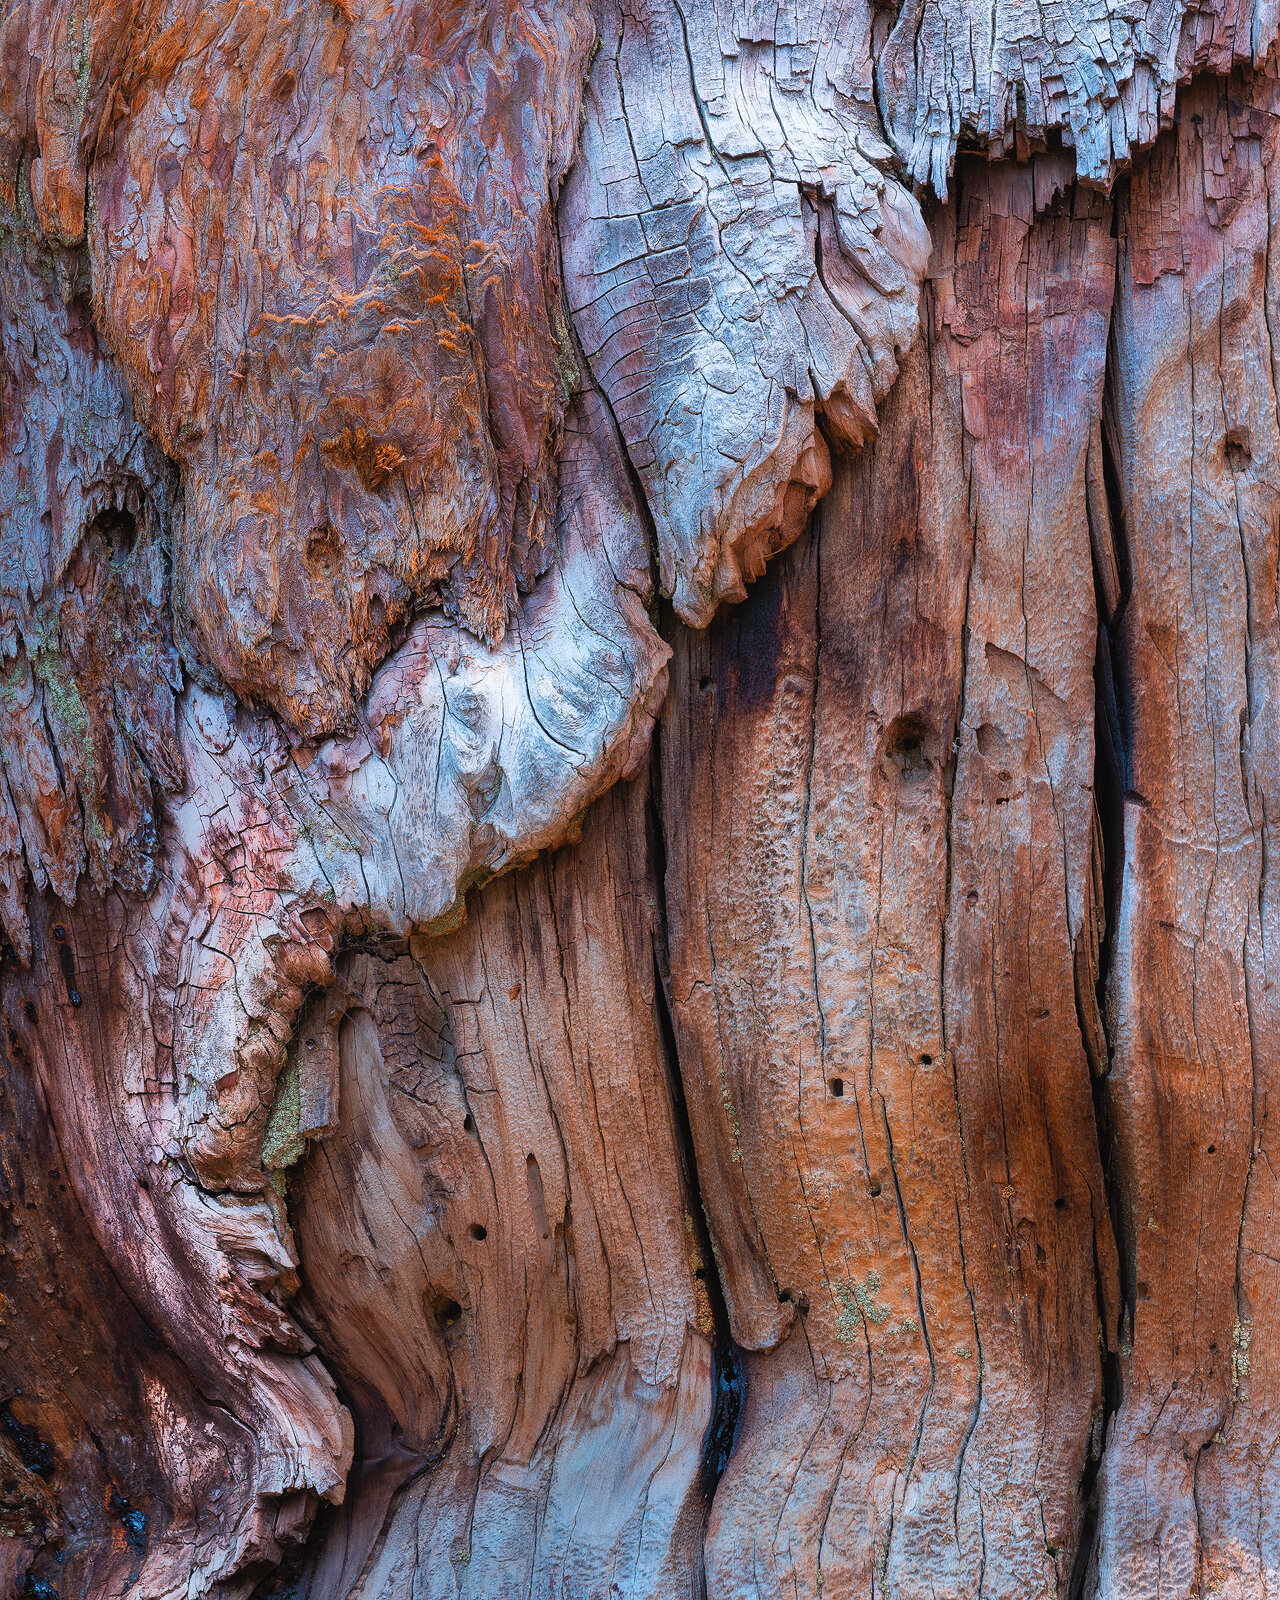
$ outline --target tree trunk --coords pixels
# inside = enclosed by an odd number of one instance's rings
[[[1280,1595],[1280,1228],[1267,1114],[1280,1051],[1280,374],[1270,332],[1280,314],[1280,79],[1268,10],[1063,7],[1030,23],[1010,6],[668,0],[485,0],[249,9],[242,0],[0,0],[0,996],[7,1035],[0,1095],[0,1589],[59,1600],[489,1600],[910,1599],[1273,1600]]]

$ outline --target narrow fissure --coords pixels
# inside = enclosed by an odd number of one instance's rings
[[[1097,655],[1095,661],[1095,796],[1102,841],[1102,876],[1105,924],[1099,946],[1096,997],[1109,1057],[1093,1085],[1099,1148],[1119,1258],[1122,1319],[1132,1326],[1135,1287],[1132,1268],[1133,1253],[1125,1236],[1125,1215],[1115,1164],[1113,1110],[1110,1089],[1110,1045],[1107,995],[1121,906],[1124,865],[1124,805],[1131,786],[1130,738],[1131,704],[1123,624],[1132,586],[1123,499],[1119,485],[1119,429],[1115,413],[1116,329],[1113,311],[1104,385],[1101,463],[1111,542],[1120,587],[1109,614],[1096,566],[1095,577],[1099,616]],[[1118,1361],[1108,1358],[1108,1416],[1118,1403]],[[1119,1340],[1123,1327],[1108,1331]]]
[[[702,1485],[708,1508],[733,1448],[742,1406],[744,1376],[739,1352],[732,1338],[727,1306],[705,1212],[670,1003],[666,943],[666,849],[660,794],[661,760],[661,725],[653,733],[648,804],[649,848],[656,883],[657,917],[653,951],[656,1006],[669,1088],[675,1134],[685,1190],[689,1197],[694,1231],[714,1327],[713,1410],[702,1448]]]
[[[1132,1325],[1136,1289],[1115,1157],[1114,1113],[1110,1084],[1110,1033],[1107,997],[1123,888],[1124,852],[1124,806],[1130,783],[1130,698],[1122,624],[1131,591],[1131,572],[1118,467],[1119,431],[1115,408],[1117,359],[1114,300],[1104,379],[1101,426],[1094,443],[1102,458],[1095,465],[1103,489],[1097,505],[1090,504],[1090,528],[1098,623],[1095,662],[1095,741],[1094,792],[1101,863],[1103,924],[1099,939],[1094,999],[1107,1054],[1091,1079],[1096,1132],[1111,1224],[1117,1244],[1120,1297],[1120,1326],[1107,1328],[1102,1352],[1103,1403],[1080,1487],[1084,1513],[1070,1593],[1077,1600],[1084,1594],[1097,1529],[1097,1487],[1108,1429],[1123,1397],[1119,1349]],[[1094,1250],[1099,1318],[1105,1317],[1102,1267]],[[1115,202],[1117,220],[1125,199],[1121,192]]]

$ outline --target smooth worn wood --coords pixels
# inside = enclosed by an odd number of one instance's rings
[[[376,953],[353,953],[340,963],[342,1123],[289,1180],[305,1289],[299,1311],[352,1397],[359,1437],[350,1496],[299,1593],[375,1597],[412,1590],[473,1596],[562,1591],[608,1600],[621,1573],[629,1595],[695,1596],[707,1497],[701,1454],[712,1411],[712,1320],[701,1241],[670,1106],[656,982],[654,880],[646,837],[647,777],[615,790],[589,817],[580,843],[480,895],[457,934]]]

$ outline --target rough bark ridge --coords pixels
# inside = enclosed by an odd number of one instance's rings
[[[178,599],[195,648],[233,691],[270,706],[310,736],[347,725],[397,622],[444,587],[454,613],[484,639],[500,639],[517,597],[549,564],[555,508],[555,445],[564,408],[552,200],[573,150],[582,62],[592,33],[585,6],[393,6],[365,15],[340,9],[98,3],[84,10],[38,1],[10,13],[11,51],[27,36],[28,122],[8,130],[13,173],[33,143],[31,198],[45,232],[69,246],[88,238],[101,326],[130,383],[138,414],[182,470],[185,509],[174,530]]]
[[[72,902],[82,873],[99,895],[114,882],[139,895],[151,887],[158,828],[156,789],[176,794],[185,784],[173,710],[182,675],[173,645],[167,555],[177,476],[134,417],[129,393],[93,320],[89,271],[84,257],[38,238],[30,229],[8,225],[0,236],[2,371],[0,498],[4,516],[0,584],[4,781],[0,789],[0,917],[11,944],[24,960],[31,956],[25,909],[27,878]]]
[[[1277,908],[1273,849],[1280,433],[1271,234],[1280,102],[1266,8],[1022,13],[692,0],[262,8],[26,0],[0,12],[0,757],[5,1223],[0,1291],[0,1572],[18,1593],[101,1597],[653,1596],[1269,1596],[1276,1588],[1269,1085]]]

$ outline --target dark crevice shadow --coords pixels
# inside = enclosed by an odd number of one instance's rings
[[[1106,1328],[1102,1354],[1103,1408],[1094,1433],[1080,1488],[1084,1514],[1069,1594],[1077,1600],[1087,1593],[1098,1522],[1098,1481],[1109,1428],[1123,1398],[1119,1348],[1133,1324],[1135,1291],[1134,1256],[1116,1161],[1114,1110],[1109,1076],[1111,1045],[1107,998],[1123,889],[1124,859],[1124,804],[1130,785],[1131,698],[1123,625],[1132,583],[1118,458],[1120,441],[1116,402],[1116,303],[1113,297],[1098,448],[1115,572],[1103,574],[1095,538],[1093,571],[1098,618],[1095,664],[1095,747],[1094,792],[1102,857],[1102,882],[1105,925],[1099,944],[1095,1000],[1108,1054],[1092,1079],[1095,1125],[1112,1229],[1117,1244],[1120,1296],[1119,1326]],[[1127,184],[1119,185],[1114,205],[1117,221],[1127,196]],[[1105,1315],[1101,1266],[1097,1264],[1099,1315]],[[1117,258],[1117,295],[1121,261]]]
[[[670,1093],[673,1121],[684,1187],[689,1199],[696,1244],[702,1265],[697,1269],[710,1304],[714,1326],[713,1357],[713,1411],[703,1444],[702,1485],[708,1510],[735,1444],[742,1407],[745,1374],[740,1353],[732,1338],[727,1307],[703,1204],[696,1154],[681,1073],[679,1054],[670,1004],[666,933],[666,848],[661,803],[661,724],[654,728],[647,813],[649,845],[657,902],[654,951],[655,1003]]]

